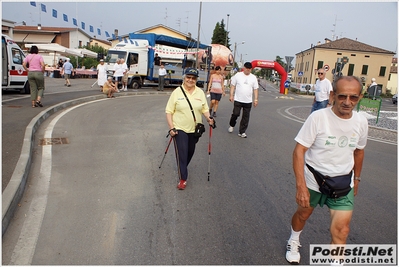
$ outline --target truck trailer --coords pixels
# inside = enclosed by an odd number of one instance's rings
[[[128,87],[135,89],[145,86],[155,85],[158,81],[158,70],[160,66],[154,65],[154,59],[156,52],[161,57],[161,61],[164,65],[167,72],[165,79],[165,85],[178,85],[182,83],[182,77],[185,69],[189,67],[197,68],[196,59],[196,55],[199,49],[204,50],[211,50],[211,46],[201,44],[197,45],[197,42],[192,42],[164,35],[160,35],[152,33],[141,34],[129,33],[129,39],[125,39],[109,50],[105,62],[107,64],[109,75],[113,74],[115,62],[120,58],[124,59],[129,69],[128,76]],[[200,76],[197,82],[198,86],[202,87],[210,74],[202,69],[199,69]],[[209,70],[209,67],[205,69]]]

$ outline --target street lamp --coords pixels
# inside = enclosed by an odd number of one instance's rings
[[[234,59],[233,66],[234,68],[234,63],[236,60],[236,55],[237,45],[240,45],[245,43],[245,41],[240,42],[242,43],[237,44],[237,42],[235,42],[234,50],[234,54],[233,61]]]
[[[38,30],[41,30],[41,24],[39,23],[37,27]]]

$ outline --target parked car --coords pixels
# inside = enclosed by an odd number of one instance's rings
[[[395,104],[397,104],[397,94],[396,94],[394,95],[393,95],[392,99],[392,103]]]

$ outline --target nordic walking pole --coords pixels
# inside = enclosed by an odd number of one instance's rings
[[[162,160],[159,167],[160,169],[163,162],[168,151],[170,145],[173,138],[171,135],[169,142],[167,146]]]
[[[99,81],[97,80],[90,86],[92,87]]]
[[[211,148],[211,141],[212,131],[212,127],[210,127],[209,130],[209,136],[208,151],[209,158],[208,159],[208,181],[210,181],[210,164],[211,160],[210,162]]]
[[[216,129],[216,124],[215,120],[211,117],[209,118],[213,119],[213,125],[208,125],[210,126],[209,129],[209,135],[208,152],[209,156],[208,163],[208,182],[210,179],[210,163],[211,147],[212,149],[211,143],[212,131],[215,127]]]

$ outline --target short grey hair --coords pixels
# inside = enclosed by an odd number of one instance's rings
[[[362,84],[361,80],[357,77],[355,76],[340,76],[335,82],[334,80],[333,86],[333,90],[335,94],[337,91],[337,86],[338,82],[342,80],[351,81],[357,81],[359,85],[359,94],[361,94],[363,85]]]

